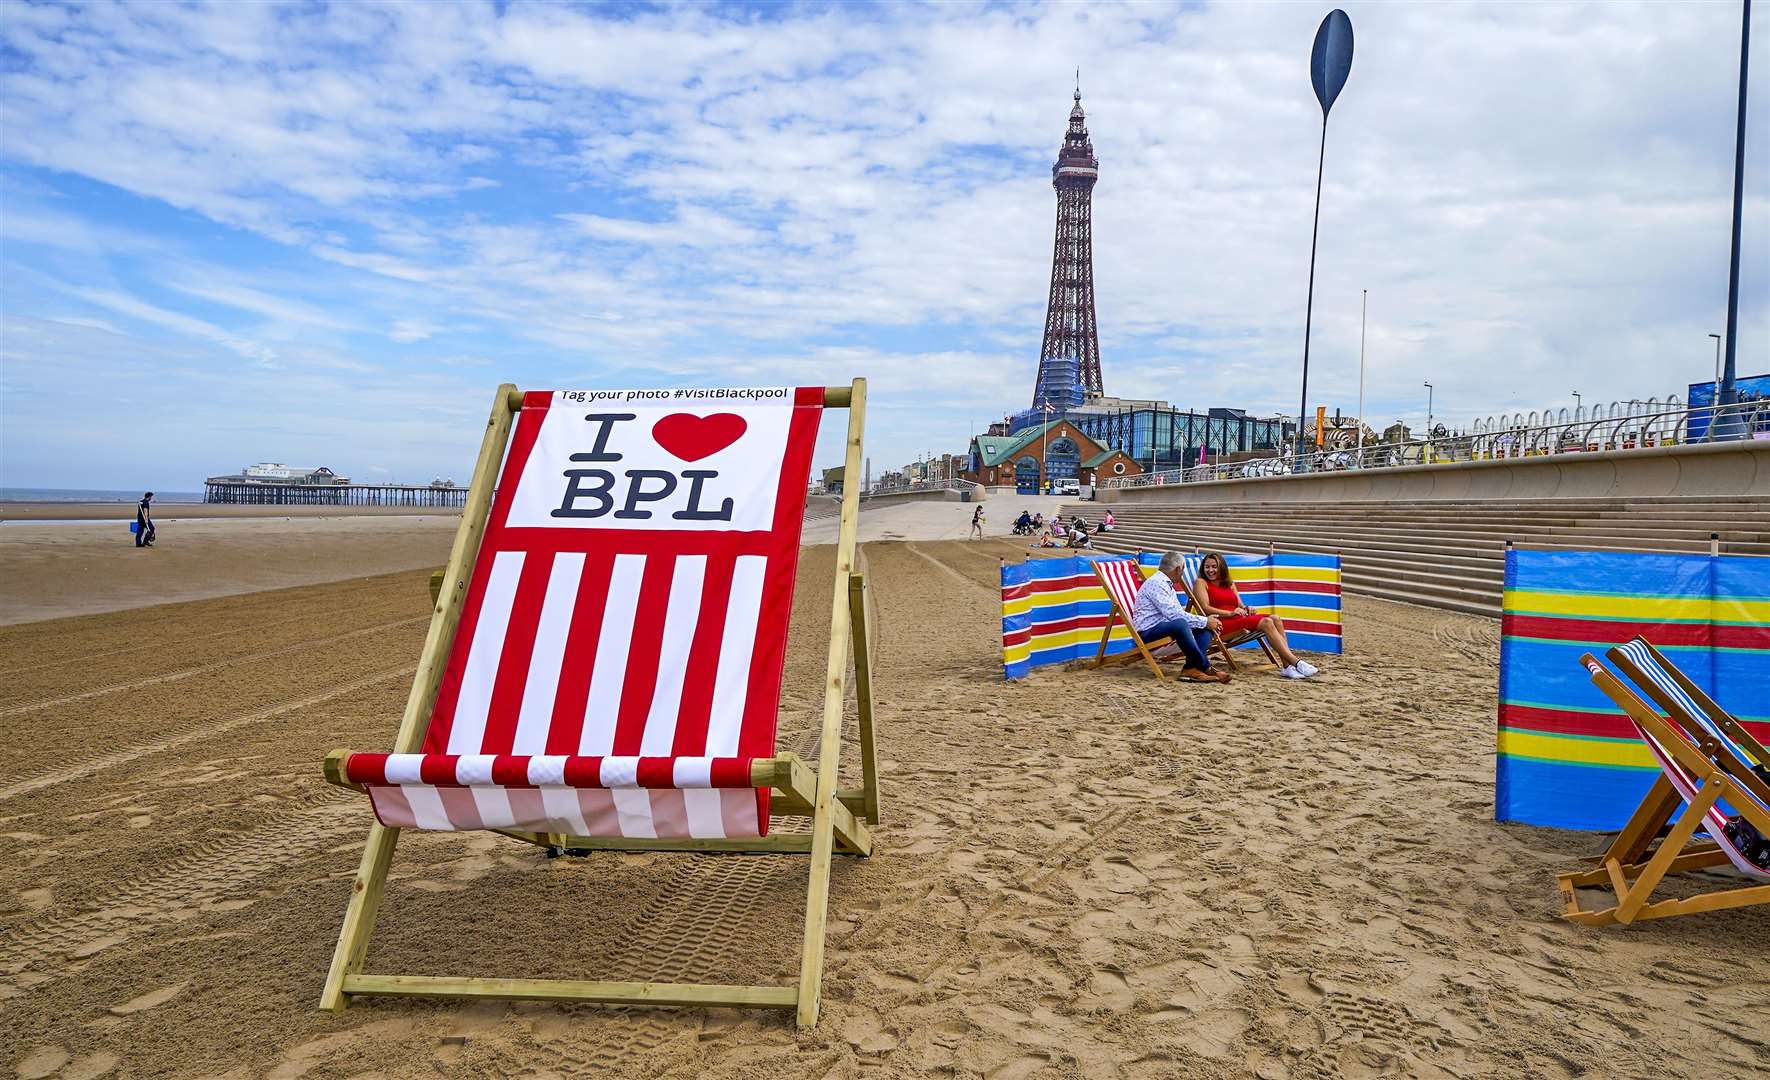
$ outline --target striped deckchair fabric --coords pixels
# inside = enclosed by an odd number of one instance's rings
[[[1733,717],[1644,638],[1639,636],[1607,652],[1607,657],[1691,736],[1716,765],[1729,773],[1763,805],[1770,809],[1770,751]]]
[[[1770,812],[1725,771],[1703,754],[1687,733],[1662,718],[1587,652],[1580,659],[1595,687],[1621,708],[1658,768],[1659,776],[1627,823],[1598,860],[1598,868],[1559,875],[1565,918],[1590,925],[1622,924],[1677,915],[1770,903],[1770,868],[1751,859],[1732,835],[1748,826],[1762,837],[1770,837]],[[1712,890],[1684,898],[1649,902],[1665,875],[1729,865],[1752,884]],[[1589,910],[1581,905],[1580,889],[1612,889],[1614,905]],[[1699,830],[1707,835],[1707,841],[1691,843]],[[1739,818],[1730,820],[1723,808],[1736,810]]]
[[[821,387],[741,404],[722,402],[709,416],[683,410],[683,402],[584,404],[557,393],[526,394],[421,754],[350,756],[346,778],[366,787],[382,823],[403,828],[453,829],[507,828],[588,836],[667,837],[759,836],[766,832],[768,792],[749,786],[750,761],[772,755],[806,478],[822,405]],[[617,471],[629,479],[614,493]],[[689,671],[713,674],[690,682]]]
[[[327,779],[367,793],[376,819],[322,1005],[340,1009],[351,994],[408,993],[577,998],[600,1001],[795,1007],[804,1026],[816,1021],[831,851],[868,855],[877,808],[863,578],[854,572],[858,499],[852,488],[843,499],[820,756],[815,774],[793,755],[776,753],[776,725],[810,462],[825,407],[850,408],[846,474],[858,476],[865,382],[846,387],[630,391],[499,391],[414,686],[392,753],[333,752],[326,760]],[[551,849],[809,851],[813,863],[799,988],[527,981],[368,976],[358,973],[376,901],[397,832],[404,829],[492,830]],[[850,639],[854,649],[864,787],[836,790]],[[814,817],[812,833],[768,836],[770,813]]]

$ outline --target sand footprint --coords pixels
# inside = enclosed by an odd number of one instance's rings
[[[50,1045],[39,1047],[33,1050],[17,1063],[16,1072],[20,1080],[40,1080],[53,1075],[70,1062],[70,1056],[67,1050],[60,1046]]]
[[[109,1011],[115,1016],[128,1016],[151,1009],[165,1003],[178,995],[189,985],[188,980],[148,992],[121,1004],[110,1007]]]

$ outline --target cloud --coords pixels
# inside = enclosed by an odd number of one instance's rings
[[[431,337],[436,332],[435,328],[426,323],[417,320],[403,319],[397,321],[388,336],[395,342],[404,343],[410,343],[424,340]]]
[[[886,461],[963,443],[971,428],[1029,400],[1048,284],[1053,208],[1049,176],[1077,64],[1101,170],[1092,226],[1106,388],[1195,408],[1296,409],[1319,119],[1304,66],[1319,12],[1283,5],[1071,5],[640,9],[470,2],[421,5],[12,5],[0,29],[7,304],[1,331],[28,317],[73,348],[101,348],[67,320],[102,321],[155,357],[183,345],[204,379],[237,360],[357,394],[427,382],[453,403],[394,424],[345,429],[317,410],[297,419],[333,433],[339,451],[405,473],[463,470],[472,439],[413,430],[482,412],[486,382],[875,380],[874,451]],[[1585,399],[1663,396],[1708,373],[1724,310],[1732,157],[1735,9],[1718,5],[1351,4],[1358,54],[1328,134],[1311,355],[1311,401],[1351,410],[1358,395],[1359,300],[1370,290],[1364,389],[1374,421],[1424,418],[1424,380],[1437,384],[1437,412],[1456,418]],[[1754,123],[1748,165],[1740,355],[1747,368],[1770,359],[1770,126]],[[1757,80],[1751,110],[1765,117],[1770,94]]]

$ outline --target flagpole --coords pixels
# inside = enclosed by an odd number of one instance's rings
[[[1364,439],[1364,424],[1363,420],[1364,402],[1365,352],[1366,332],[1366,320],[1368,308],[1368,289],[1364,289],[1361,303],[1361,327],[1359,375],[1358,416],[1357,459],[1358,466],[1362,468],[1362,446]]]

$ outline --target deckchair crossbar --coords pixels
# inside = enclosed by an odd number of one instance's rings
[[[344,977],[345,993],[362,996],[428,996],[561,1001],[658,1006],[796,1008],[798,996],[796,988],[783,986],[457,977],[434,976],[354,975]]]

